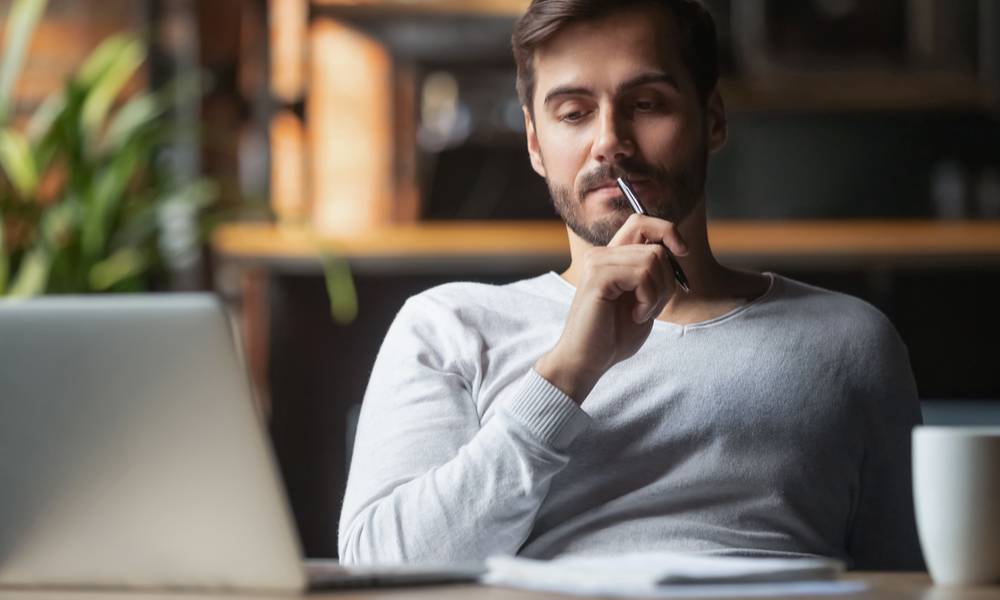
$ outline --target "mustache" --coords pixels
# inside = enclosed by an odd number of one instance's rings
[[[658,174],[654,168],[645,164],[635,162],[631,163],[604,164],[581,177],[579,188],[579,196],[581,197],[590,191],[620,177],[630,179],[634,177],[647,178],[657,178]]]

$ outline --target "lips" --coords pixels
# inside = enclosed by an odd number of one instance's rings
[[[617,189],[617,184],[613,182],[608,182],[610,183],[603,184],[596,187],[591,188],[588,192],[599,191],[605,189]]]
[[[589,189],[586,193],[587,194],[607,189],[619,190],[616,181],[610,180]],[[647,182],[649,180],[641,179],[634,180],[629,178],[629,183],[633,185],[641,185]]]

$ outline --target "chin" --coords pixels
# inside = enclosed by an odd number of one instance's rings
[[[592,220],[588,223],[584,231],[577,233],[589,243],[596,246],[607,246],[627,220],[630,213],[623,213]]]
[[[586,226],[590,228],[599,227],[606,227],[614,225],[616,229],[621,227],[634,212],[630,209],[619,209],[609,208],[601,211],[594,211],[594,214],[586,215],[585,220]]]

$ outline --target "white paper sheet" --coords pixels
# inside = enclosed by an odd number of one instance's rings
[[[637,553],[602,557],[572,557],[550,561],[541,561],[510,557],[495,557],[487,561],[487,572],[482,581],[490,585],[591,596],[704,597],[821,595],[853,593],[867,589],[863,582],[835,580],[843,570],[842,562],[824,559],[764,559],[666,553]]]

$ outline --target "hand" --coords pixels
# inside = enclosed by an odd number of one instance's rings
[[[676,288],[667,254],[667,248],[677,256],[687,256],[687,248],[673,223],[648,216],[632,215],[616,234],[607,247],[593,247],[583,258],[577,290],[562,334],[555,347],[534,365],[539,374],[580,404],[603,374],[615,364],[635,354],[648,337],[654,321],[674,294]]]

